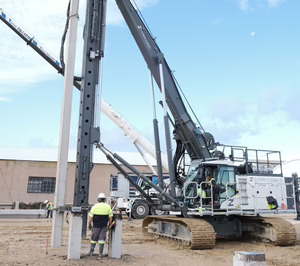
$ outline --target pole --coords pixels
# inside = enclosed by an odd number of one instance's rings
[[[67,57],[64,84],[64,94],[62,110],[62,116],[60,130],[60,143],[58,155],[58,161],[56,177],[56,191],[54,203],[55,208],[54,212],[52,228],[52,236],[51,247],[61,247],[62,241],[62,237],[64,213],[63,209],[65,201],[65,192],[67,175],[69,142],[70,130],[72,103],[73,80],[74,76],[75,61],[77,33],[78,22],[79,18],[78,16],[79,0],[72,0],[70,7],[70,16],[69,25],[68,44]]]
[[[163,188],[163,175],[162,164],[161,153],[159,136],[158,123],[156,113],[155,96],[154,91],[154,87],[152,75],[151,70],[150,72],[150,79],[152,92],[153,106],[153,125],[155,144],[155,148],[157,165],[158,175],[158,180],[159,186],[162,190]]]
[[[160,61],[159,65],[160,75],[160,81],[163,98],[164,118],[165,134],[167,151],[168,161],[170,182],[171,192],[172,197],[176,198],[175,183],[175,172],[174,165],[172,159],[172,150],[170,136],[169,122],[167,112],[166,96],[165,91],[164,80],[162,63]]]
[[[109,238],[108,253],[109,258],[113,258],[120,259],[122,256],[122,217],[121,213],[117,213],[119,214],[114,214],[115,226],[110,228],[109,234]]]

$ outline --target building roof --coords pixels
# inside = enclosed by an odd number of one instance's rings
[[[57,162],[58,154],[58,149],[54,148],[0,148],[0,160],[15,160],[34,161],[38,161]],[[141,155],[137,152],[118,152],[116,153],[129,163],[133,165],[147,165]],[[99,150],[94,150],[93,157],[93,162],[97,164],[111,164],[107,159],[105,155]],[[76,150],[69,150],[68,159],[69,162],[76,162]],[[156,165],[156,161],[148,154],[145,154],[146,157],[152,165]]]

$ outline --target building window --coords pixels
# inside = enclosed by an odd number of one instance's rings
[[[50,177],[29,177],[28,184],[28,193],[54,193],[55,191],[56,178]]]

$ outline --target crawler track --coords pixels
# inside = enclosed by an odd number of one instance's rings
[[[204,220],[200,219],[182,218],[173,217],[157,216],[149,216],[144,219],[143,224],[143,233],[146,235],[156,235],[161,237],[165,237],[185,243],[189,244],[191,249],[210,249],[214,247],[216,240],[216,236],[215,232],[213,228],[209,223]],[[159,230],[160,227],[167,228],[163,230]]]
[[[272,243],[277,246],[290,246],[295,244],[296,240],[296,231],[293,225],[289,222],[281,218],[275,217],[269,217],[265,218],[257,217],[240,217],[244,227],[245,226],[251,229],[248,233],[251,235],[258,237],[262,239],[267,239]]]
[[[156,236],[172,239],[189,245],[191,249],[210,249],[214,247],[216,242],[216,234],[212,225],[203,219],[184,218],[160,216],[149,216],[144,219],[142,227],[144,235],[151,236],[155,235]],[[293,225],[289,222],[281,218],[275,217],[268,217],[264,218],[262,217],[240,216],[236,218],[241,221],[243,234],[245,236],[252,236],[263,240],[267,240],[277,246],[290,246],[296,244],[296,231]]]

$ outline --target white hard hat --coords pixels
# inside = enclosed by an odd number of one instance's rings
[[[48,199],[47,201],[46,199],[44,203],[48,203]]]
[[[99,198],[104,199],[106,198],[106,197],[104,193],[100,193],[98,196],[98,200]]]

